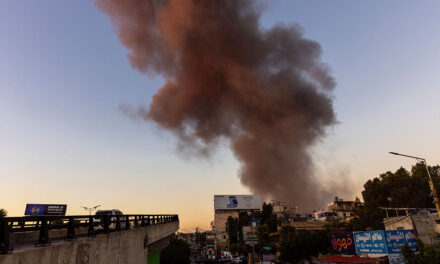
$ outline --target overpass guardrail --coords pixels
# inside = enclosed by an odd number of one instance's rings
[[[66,229],[65,241],[71,241],[77,239],[76,228],[83,227],[87,229],[87,236],[94,236],[101,233],[105,234],[137,228],[174,222],[178,221],[178,215],[173,214],[147,215],[135,214],[133,215],[83,215],[61,216],[34,216],[12,217],[6,217],[0,218],[0,254],[6,254],[11,252],[10,241],[10,235],[14,233],[29,232],[39,232],[38,239],[34,246],[43,246],[50,245],[49,230]]]

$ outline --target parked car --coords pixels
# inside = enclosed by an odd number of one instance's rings
[[[113,209],[109,210],[100,210],[96,211],[95,216],[103,216],[107,215],[112,217],[109,218],[109,228],[110,230],[114,230],[116,229],[117,221],[117,216],[119,216],[120,224],[121,229],[125,229],[126,225],[126,218],[122,215],[124,215],[120,210],[116,209]],[[96,218],[94,219],[95,223],[97,223],[102,227],[104,227],[104,219],[105,218],[101,217],[100,218]]]

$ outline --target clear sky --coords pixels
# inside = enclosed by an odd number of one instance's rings
[[[161,77],[144,76],[131,68],[125,56],[126,50],[118,41],[108,18],[95,7],[91,1],[59,1],[55,0],[27,1],[2,0],[0,7],[0,207],[8,210],[10,216],[23,214],[26,203],[68,203],[68,214],[86,213],[79,207],[101,204],[103,208],[119,208],[125,213],[176,213],[180,215],[182,230],[189,230],[197,226],[206,228],[213,217],[213,194],[248,193],[236,177],[239,166],[227,148],[222,148],[209,160],[183,157],[176,152],[174,138],[168,133],[157,129],[154,125],[130,119],[119,111],[119,104],[148,105],[152,96],[162,83]],[[394,170],[401,166],[409,168],[414,161],[389,155],[388,150],[423,156],[432,164],[440,163],[439,156],[438,132],[440,128],[440,73],[440,1],[415,1],[351,1],[279,0],[269,2],[261,20],[262,26],[267,28],[279,22],[301,24],[306,36],[320,43],[324,51],[323,59],[332,69],[337,85],[334,95],[339,124],[330,130],[327,138],[314,148],[314,156],[320,177],[338,181],[342,175],[352,180],[354,195],[360,195],[364,181],[388,170]]]

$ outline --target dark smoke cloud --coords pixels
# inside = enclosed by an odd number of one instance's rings
[[[326,66],[320,61],[321,49],[319,43],[304,38],[302,30],[298,25],[279,24],[268,30],[262,29],[259,24],[260,11],[255,1],[219,0],[149,0],[96,0],[96,6],[110,16],[120,41],[128,50],[128,58],[135,69],[146,74],[161,74],[167,82],[154,96],[149,109],[139,110],[144,119],[156,122],[160,127],[176,134],[184,146],[196,147],[203,153],[207,152],[221,140],[227,139],[235,156],[241,163],[239,174],[242,183],[253,191],[266,197],[289,201],[305,207],[315,206],[322,201],[318,193],[326,193],[326,189],[314,175],[310,147],[325,135],[326,128],[335,123],[331,92],[335,83]]]

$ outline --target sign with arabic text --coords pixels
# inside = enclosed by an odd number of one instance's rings
[[[384,231],[379,230],[377,231],[370,231],[354,232],[353,234],[355,245],[357,255],[358,254],[387,254],[387,248],[385,236]]]
[[[356,255],[355,242],[354,244],[353,236],[351,232],[340,232],[336,233],[332,233],[329,235],[331,246],[331,252],[334,254],[352,255]]]
[[[387,246],[387,250],[389,254],[392,254],[401,253],[401,249],[404,245],[406,243],[413,251],[417,251],[417,246],[415,238],[415,234],[413,230],[387,230],[389,231],[385,231],[385,237]]]

